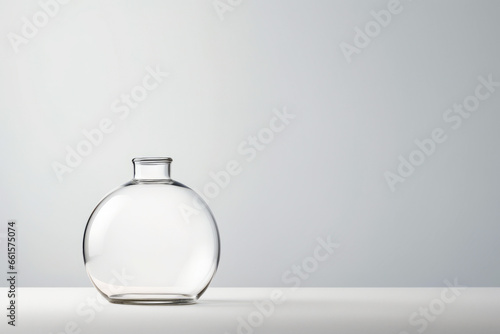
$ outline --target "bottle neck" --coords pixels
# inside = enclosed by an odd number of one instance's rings
[[[141,181],[150,181],[171,180],[170,173],[170,165],[173,159],[169,158],[134,158],[132,161],[134,165],[134,180]]]

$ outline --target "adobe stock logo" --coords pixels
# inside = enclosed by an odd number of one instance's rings
[[[216,198],[225,189],[229,186],[233,179],[244,171],[245,164],[253,161],[276,140],[276,139],[291,123],[295,119],[296,115],[288,111],[285,106],[281,110],[274,108],[272,112],[272,116],[264,127],[240,142],[236,149],[237,152],[240,156],[245,158],[244,160],[239,157],[228,161],[222,170],[208,172],[210,180],[204,184],[198,196],[192,196],[192,205],[183,204],[179,206],[179,211],[185,221],[190,224],[191,217],[199,214],[199,210],[203,208],[204,204],[200,199],[207,203]]]
[[[369,12],[373,19],[365,23],[363,29],[357,26],[354,27],[354,36],[352,44],[345,42],[341,42],[339,45],[340,49],[344,56],[348,64],[350,64],[354,55],[359,55],[363,49],[367,48],[371,44],[372,40],[379,36],[383,30],[391,24],[394,16],[400,14],[403,10],[403,6],[399,0],[390,0],[387,4],[387,9],[382,9],[378,11],[373,10]]]
[[[413,143],[415,147],[407,156],[399,155],[397,167],[394,172],[389,170],[384,173],[384,177],[390,190],[395,193],[397,184],[404,182],[437,151],[440,145],[445,142],[452,133],[460,128],[465,120],[470,118],[473,114],[479,110],[480,104],[490,98],[500,86],[500,81],[494,81],[492,73],[487,76],[477,76],[478,83],[475,88],[473,93],[465,97],[461,103],[454,103],[453,106],[447,109],[442,113],[442,117],[445,123],[450,124],[449,128],[444,127],[437,127],[432,130],[427,138],[419,139],[415,139]]]
[[[111,114],[100,119],[95,126],[89,129],[82,129],[80,139],[75,145],[65,145],[66,155],[64,160],[56,160],[52,162],[51,166],[59,182],[62,182],[65,175],[73,172],[77,167],[81,165],[85,158],[91,154],[95,148],[99,147],[105,140],[115,129],[118,124],[128,118],[133,111],[138,109],[143,101],[154,91],[160,86],[169,75],[169,73],[163,71],[158,65],[154,68],[148,65],[145,69],[146,73],[140,83],[133,86],[128,93],[123,93],[111,103],[110,108]]]
[[[75,312],[78,317],[68,321],[64,324],[63,328],[54,333],[52,331],[48,334],[78,334],[86,332],[85,330],[85,325],[90,323],[96,319],[99,313],[111,304],[96,290],[93,297],[87,297],[85,301],[83,301],[76,306]],[[113,294],[122,294],[127,286],[134,281],[135,277],[126,273],[126,268],[119,270],[111,269],[112,276],[107,283],[108,287]]]
[[[271,318],[274,314],[278,306],[287,300],[293,292],[297,290],[302,284],[306,280],[315,272],[319,269],[320,264],[325,262],[332,257],[341,244],[333,242],[330,234],[327,237],[319,237],[316,239],[317,243],[311,255],[306,257],[298,264],[293,264],[290,269],[282,273],[282,282],[286,284],[292,284],[291,288],[276,288],[271,291],[268,298],[260,301],[257,300],[253,302],[254,310],[245,316],[238,316],[236,320],[237,324],[235,334],[253,334],[257,328],[263,326],[267,319]],[[227,330],[224,334],[230,334]]]
[[[50,19],[55,17],[59,13],[61,6],[70,2],[70,0],[43,0],[38,2],[41,9],[35,12],[29,20],[26,16],[21,18],[22,24],[20,34],[9,32],[7,36],[15,53],[18,54],[20,45],[27,44],[31,40],[38,35],[39,31],[49,23]]]
[[[225,17],[225,13],[234,11],[236,8],[240,6],[243,1],[244,0],[213,0],[213,5],[214,9],[218,16],[221,21],[224,21]]]
[[[426,305],[419,307],[418,310],[411,313],[408,319],[408,324],[414,328],[408,328],[408,331],[402,331],[398,334],[424,333],[433,322],[448,309],[448,306],[456,302],[457,300],[467,288],[466,286],[459,285],[457,277],[451,282],[447,279],[443,281],[447,287],[441,290],[440,296],[433,299]]]

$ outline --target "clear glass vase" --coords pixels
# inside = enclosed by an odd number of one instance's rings
[[[170,173],[171,158],[134,158],[134,179],[105,196],[91,214],[85,230],[83,246],[84,260],[87,272],[92,282],[99,292],[111,302],[118,303],[191,303],[196,301],[204,292],[213,278],[219,262],[220,248],[219,234],[215,220],[208,206],[194,191],[182,184],[171,179]]]

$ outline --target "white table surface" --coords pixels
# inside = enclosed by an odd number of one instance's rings
[[[0,333],[107,333],[231,333],[361,333],[406,334],[421,333],[486,334],[500,334],[500,288],[469,288],[455,292],[444,288],[301,288],[297,289],[283,288],[209,288],[197,304],[170,306],[121,305],[98,301],[95,288],[18,288],[16,328],[7,325],[7,288],[0,288],[3,312]],[[285,299],[282,303],[276,304],[269,299],[274,290],[275,295],[282,293]],[[268,307],[262,312],[254,303],[263,303]],[[429,320],[417,312],[427,309]],[[413,315],[413,325],[409,320]]]

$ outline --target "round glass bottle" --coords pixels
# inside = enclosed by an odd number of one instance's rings
[[[219,262],[220,248],[219,234],[215,220],[208,206],[194,191],[182,184],[171,179],[170,174],[171,158],[134,158],[134,179],[105,196],[91,214],[85,230],[83,246],[84,260],[87,272],[92,282],[99,292],[111,302],[118,303],[191,303],[196,301],[204,292],[213,278]]]

